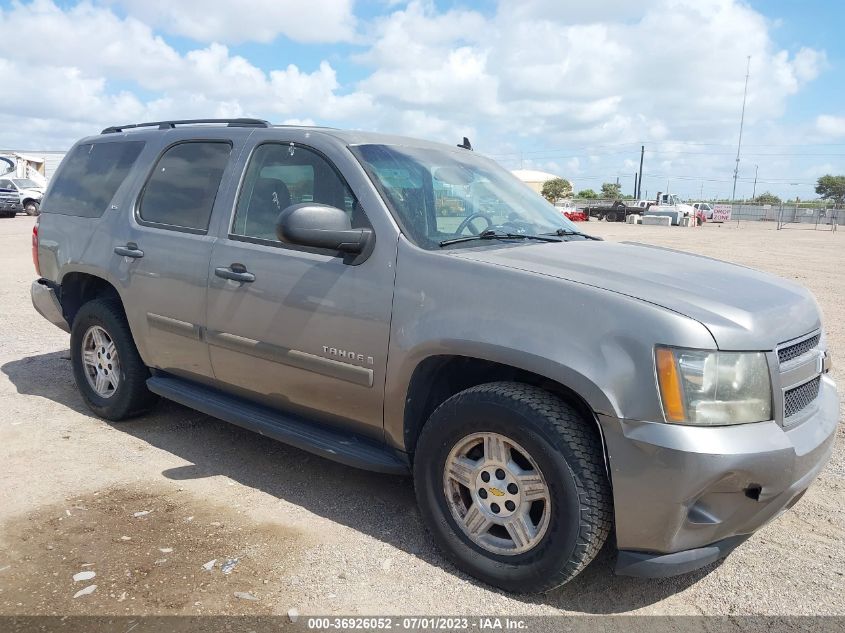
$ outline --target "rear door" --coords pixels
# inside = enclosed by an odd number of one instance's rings
[[[208,266],[215,237],[208,232],[212,214],[232,205],[231,191],[228,186],[233,173],[233,165],[248,135],[225,128],[208,128],[199,138],[169,133],[162,149],[133,202],[127,232],[114,240],[115,257],[125,279],[124,296],[128,315],[143,358],[148,365],[179,375],[208,382],[213,375],[204,336]]]

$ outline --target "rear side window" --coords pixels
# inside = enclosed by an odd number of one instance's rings
[[[161,156],[151,174],[142,194],[138,209],[138,215],[141,222],[203,232],[207,230],[211,213],[221,181],[232,147],[228,142],[205,141],[181,143],[171,147]]]
[[[126,178],[144,146],[144,141],[121,141],[117,142],[102,142],[77,145],[65,159],[53,180],[50,192],[42,205],[42,211],[53,213],[85,217],[100,217],[105,212],[118,189]]]

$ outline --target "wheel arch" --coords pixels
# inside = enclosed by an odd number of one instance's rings
[[[94,299],[101,298],[113,298],[118,302],[125,315],[125,310],[122,299],[116,285],[101,276],[82,271],[68,271],[62,277],[59,284],[60,291],[59,298],[63,313],[68,324],[72,325],[75,317],[82,305]]]
[[[551,377],[526,366],[474,355],[435,354],[425,357],[415,365],[405,391],[405,403],[402,421],[402,437],[404,449],[412,458],[421,431],[433,411],[444,401],[459,392],[477,385],[502,380],[534,385],[553,393],[572,406],[587,420],[593,423],[601,438],[604,462],[607,469],[607,452],[601,427],[595,412],[611,409],[610,403],[597,386],[582,375],[571,372],[569,381]]]

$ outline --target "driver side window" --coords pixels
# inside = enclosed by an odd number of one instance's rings
[[[255,148],[244,177],[231,231],[232,235],[247,237],[278,242],[275,232],[276,222],[281,211],[292,205],[311,202],[329,205],[342,209],[349,215],[353,227],[369,226],[357,200],[345,182],[333,166],[316,151],[290,143],[266,143]]]

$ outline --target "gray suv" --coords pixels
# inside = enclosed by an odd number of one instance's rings
[[[818,306],[807,290],[784,279],[702,257],[645,245],[606,242],[581,232],[558,211],[465,141],[457,147],[370,133],[272,125],[255,119],[164,122],[113,127],[74,145],[50,184],[32,239],[38,278],[32,285],[33,304],[44,317],[70,333],[73,373],[83,399],[98,416],[118,421],[143,412],[160,396],[333,460],[382,473],[413,474],[421,517],[440,548],[458,567],[484,582],[515,592],[544,591],[575,578],[614,532],[619,574],[658,577],[687,572],[718,560],[799,500],[831,454],[839,407]]]

